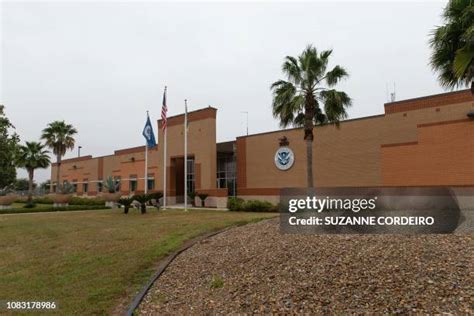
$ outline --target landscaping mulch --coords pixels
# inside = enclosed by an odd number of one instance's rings
[[[279,232],[278,218],[233,229],[203,241],[178,256],[150,290],[140,306],[140,313],[144,315],[169,314],[246,314],[261,313],[313,314],[354,313],[358,314],[401,313],[431,313],[474,314],[474,237],[470,235],[419,235],[415,236],[399,235],[284,235]]]

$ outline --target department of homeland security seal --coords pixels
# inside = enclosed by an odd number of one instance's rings
[[[294,154],[292,150],[290,148],[286,147],[280,147],[276,152],[274,157],[274,161],[277,168],[284,171],[290,169],[294,163]]]

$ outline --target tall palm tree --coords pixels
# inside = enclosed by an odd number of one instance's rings
[[[467,86],[471,85],[471,91],[474,95],[474,7],[471,0],[451,0],[444,9],[443,16],[445,24],[434,29],[431,35],[430,41],[430,45],[433,50],[430,63],[433,69],[439,72],[439,80],[442,85],[446,87],[452,88],[463,85]]]
[[[280,119],[280,126],[285,127],[292,125],[304,128],[304,138],[306,142],[307,164],[307,187],[313,187],[312,153],[313,133],[313,127],[318,124],[333,123],[338,124],[341,119],[347,117],[346,108],[351,105],[351,98],[344,92],[331,89],[349,75],[344,68],[338,65],[327,72],[329,58],[333,50],[322,51],[318,53],[317,49],[309,45],[298,58],[287,56],[282,66],[282,70],[287,80],[279,80],[270,85],[273,92],[273,116]]]
[[[52,149],[53,152],[56,156],[57,167],[56,182],[56,192],[60,192],[60,175],[61,159],[65,154],[67,150],[73,150],[75,143],[74,135],[77,134],[77,130],[71,125],[67,124],[63,121],[54,121],[47,126],[42,132],[41,138],[46,141],[45,142],[48,147]]]
[[[34,170],[41,168],[43,169],[48,167],[50,163],[49,151],[45,150],[45,145],[38,142],[26,142],[26,145],[19,146],[18,154],[17,155],[16,160],[18,167],[26,169],[28,173],[28,204],[31,204],[32,200],[33,183],[34,175]]]

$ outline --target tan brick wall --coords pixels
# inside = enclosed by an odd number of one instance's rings
[[[97,191],[97,186],[93,181],[104,179],[109,176],[122,178],[121,190],[125,193],[129,191],[129,176],[140,178],[137,182],[137,191],[143,192],[145,187],[144,179],[145,146],[116,150],[114,155],[93,158],[89,156],[74,159],[64,160],[61,169],[61,180],[76,181],[82,181],[87,178],[90,182],[88,191]],[[189,113],[188,156],[194,157],[198,171],[196,175],[197,187],[203,190],[211,190],[216,188],[216,109],[210,107]],[[184,140],[183,131],[184,115],[179,115],[168,119],[167,151],[168,169],[171,164],[171,159],[175,157],[183,157],[184,149]],[[149,150],[148,163],[148,174],[155,176],[155,190],[163,190],[163,175],[162,171],[163,161],[163,134],[160,128],[158,140],[159,144],[156,148]],[[172,176],[168,170],[168,192],[173,194],[174,190],[171,186]],[[54,182],[57,170],[57,166],[53,165],[51,174]],[[83,186],[79,186],[81,191]]]
[[[447,104],[445,100],[446,96],[442,95],[444,101],[432,103],[440,106],[432,106],[424,100],[424,108],[417,105],[413,108],[404,105],[403,111],[394,111],[390,114],[342,122],[338,128],[332,125],[316,127],[314,131],[315,139],[313,145],[313,168],[315,185],[327,187],[338,186],[374,186],[389,185],[382,173],[386,159],[382,160],[382,145],[386,144],[418,142],[420,137],[424,137],[417,125],[458,120],[465,120],[467,112],[474,109],[473,100],[465,101],[465,92],[462,96],[463,103]],[[306,187],[306,156],[302,129],[291,129],[283,131],[247,136],[238,139],[238,148],[245,148],[245,156],[237,155],[238,168],[240,172],[238,189],[239,195],[266,196],[275,195],[268,189],[286,187]],[[295,153],[295,164],[289,171],[281,171],[276,168],[273,161],[274,154],[279,146],[279,138],[287,136],[290,142],[289,146]],[[435,182],[429,179],[439,177],[437,183],[463,183],[473,181],[471,176],[462,175],[458,172],[448,177],[444,174],[426,175],[413,182],[419,184],[427,181],[426,186]],[[459,141],[470,145],[468,138],[472,138],[466,128],[462,131],[446,132],[446,137],[459,137]],[[440,160],[441,167],[448,163],[466,167],[466,163],[457,163],[457,151],[449,150],[444,160]],[[423,147],[425,158],[436,153],[434,148]],[[448,130],[453,127],[446,126],[437,128]],[[430,173],[427,168],[419,173]],[[459,99],[459,94],[455,93],[455,101]],[[459,177],[457,181],[452,181],[452,177]],[[448,138],[445,142],[452,142]]]
[[[474,109],[473,98],[462,91],[454,93],[397,102],[384,105],[387,114],[342,122],[338,128],[332,125],[316,127],[314,131],[315,139],[313,146],[313,167],[316,186],[371,186],[394,185],[460,185],[473,184],[473,174],[465,171],[472,160],[473,136],[472,120],[467,122],[466,113]],[[250,197],[277,197],[281,187],[306,187],[306,154],[302,128],[279,131],[237,138],[237,179],[239,195]],[[115,151],[114,155],[95,158],[89,156],[63,161],[60,180],[93,182],[111,176],[127,179],[132,175],[144,178],[144,146]],[[195,177],[197,190],[213,192],[216,186],[216,109],[210,107],[189,113],[188,155],[195,158]],[[168,118],[168,194],[173,195],[171,159],[184,156],[184,114]],[[162,121],[158,121],[158,148],[149,151],[148,173],[154,175],[156,190],[163,190],[163,134],[160,129]],[[279,146],[279,138],[287,136],[295,155],[295,163],[289,171],[279,171],[274,164],[274,155]],[[129,188],[129,181],[124,181],[121,189],[126,192]],[[144,191],[144,180],[138,182],[138,191]],[[51,178],[54,182],[57,168],[53,165]],[[96,186],[90,183],[89,192],[96,192]],[[465,122],[446,124],[437,124],[460,120]],[[83,190],[80,184],[77,189]]]
[[[73,182],[81,182],[78,185],[78,193],[81,194],[83,193],[83,189],[82,182],[89,182],[92,179],[97,179],[98,175],[98,159],[90,156],[86,156],[79,159],[72,159],[63,161],[61,165],[60,172],[60,180],[62,184],[64,181]],[[57,167],[54,163],[51,172],[51,182],[56,183]],[[96,190],[94,186],[89,185],[88,192],[95,192]]]

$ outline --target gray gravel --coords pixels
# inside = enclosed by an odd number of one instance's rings
[[[148,293],[140,307],[140,313],[144,315],[169,314],[248,314],[257,313],[318,314],[349,313],[353,314],[406,313],[431,313],[474,314],[474,248],[472,235],[422,235],[414,236],[392,235],[280,235],[278,221],[274,219],[233,229],[199,243],[178,256]]]

